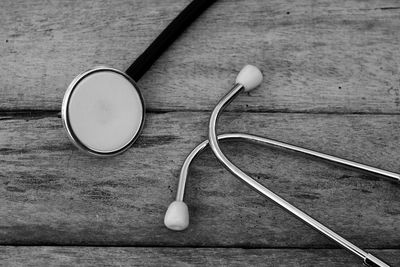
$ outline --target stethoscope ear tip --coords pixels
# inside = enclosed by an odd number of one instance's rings
[[[188,206],[182,201],[173,201],[169,206],[166,212],[164,219],[164,223],[167,228],[171,230],[177,231],[181,231],[186,229],[188,227],[189,223],[189,215]]]
[[[244,86],[246,92],[247,92],[259,86],[263,80],[263,76],[260,70],[256,67],[252,65],[246,65],[246,66],[242,68],[242,69],[237,76],[236,81],[236,83],[238,83]]]

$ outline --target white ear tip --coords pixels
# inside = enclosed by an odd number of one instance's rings
[[[237,77],[235,82],[241,84],[245,87],[245,91],[249,91],[255,88],[261,84],[263,77],[263,76],[260,70],[256,67],[252,65],[246,65],[240,72]]]
[[[164,219],[164,223],[167,228],[171,230],[177,231],[181,231],[186,229],[188,227],[189,223],[189,214],[187,205],[184,202],[180,201],[173,201],[169,206],[166,212]]]

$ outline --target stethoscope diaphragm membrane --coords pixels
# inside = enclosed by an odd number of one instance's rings
[[[128,75],[116,69],[105,67],[98,67],[78,75],[69,86],[65,95],[62,106],[62,119],[69,136],[75,145],[81,149],[92,154],[102,156],[109,156],[124,152],[137,139],[143,126],[145,113],[144,103],[140,92],[136,84]]]

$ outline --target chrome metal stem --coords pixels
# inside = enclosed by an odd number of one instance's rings
[[[195,147],[186,158],[181,168],[178,186],[176,194],[176,201],[184,201],[185,188],[188,175],[189,168],[194,159],[203,151],[208,147],[210,141],[206,140]],[[269,144],[271,140],[261,137],[253,135],[240,133],[230,133],[226,134],[218,135],[218,139],[222,141],[227,141],[240,140],[264,145]]]
[[[257,192],[273,201],[287,211],[293,215],[318,231],[339,244],[362,259],[367,266],[380,266],[382,267],[389,266],[350,242],[319,222],[304,212],[294,206],[273,192],[254,180],[235,165],[228,159],[220,149],[216,131],[216,127],[219,116],[224,109],[244,88],[241,84],[236,84],[219,102],[214,109],[211,115],[209,123],[209,144],[218,160],[223,164],[225,168],[238,178]]]
[[[241,133],[228,133],[219,135],[218,136],[218,141],[244,141],[266,146],[271,146],[305,154],[316,157],[318,159],[322,159],[331,162],[341,163],[345,167],[349,167],[357,170],[361,170],[382,176],[389,179],[394,178],[397,182],[395,175],[399,176],[399,174],[394,173],[351,161],[335,157],[330,155],[300,147],[289,144],[272,139],[266,138],[260,136]],[[183,201],[187,177],[189,168],[194,159],[209,145],[209,141],[205,140],[194,148],[186,158],[181,168],[176,198],[177,201]],[[385,177],[381,173],[390,173],[390,176]],[[382,172],[378,174],[375,170]],[[375,171],[370,171],[372,169]]]

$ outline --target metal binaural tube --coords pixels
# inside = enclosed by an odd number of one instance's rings
[[[311,150],[279,141],[255,135],[240,133],[226,133],[224,134],[218,135],[218,140],[222,142],[239,140],[266,146],[271,146],[286,149],[289,151],[297,152],[312,156],[318,159],[322,159],[330,162],[339,163],[345,167],[347,167],[368,172],[374,175],[378,175],[390,179],[398,181],[399,174],[366,165],[352,161],[340,158],[323,153]],[[184,201],[184,194],[189,168],[194,159],[208,147],[210,141],[205,140],[195,147],[186,158],[181,168],[177,192],[176,193],[176,201]]]
[[[294,206],[279,196],[256,181],[245,173],[228,159],[220,149],[216,131],[216,127],[219,116],[227,105],[241,92],[244,90],[244,86],[240,84],[236,84],[219,102],[214,109],[209,120],[209,143],[212,150],[216,157],[224,166],[231,173],[257,192],[273,201],[285,210],[287,211],[313,228],[339,244],[362,259],[367,266],[376,266],[387,267],[388,265],[350,242],[333,231],[304,212]]]
[[[169,229],[180,231],[186,229],[189,223],[189,215],[187,206],[183,201],[186,182],[188,174],[188,170],[193,160],[209,145],[218,159],[228,171],[262,195],[270,199],[287,211],[318,231],[339,244],[361,258],[366,266],[378,266],[385,267],[389,265],[358,247],[336,233],[307,214],[294,206],[247,175],[225,157],[219,146],[219,141],[234,140],[239,140],[286,149],[290,151],[298,152],[341,165],[383,177],[396,182],[400,182],[400,174],[384,170],[330,155],[296,146],[275,140],[253,135],[241,133],[228,133],[217,136],[216,127],[219,116],[227,105],[242,91],[248,91],[260,84],[262,79],[261,74],[258,69],[252,66],[246,66],[237,77],[235,85],[228,94],[224,96],[213,110],[209,123],[209,140],[205,140],[193,149],[184,162],[181,169],[178,188],[175,201],[169,207],[166,213],[164,223]]]
[[[206,140],[195,147],[186,158],[181,168],[178,186],[175,201],[183,201],[184,199],[185,188],[188,175],[189,168],[194,159],[203,151],[208,147],[210,141]],[[230,141],[237,140],[250,142],[264,145],[273,144],[273,140],[253,135],[241,133],[228,133],[226,134],[222,134],[218,136],[218,140],[223,141]]]

